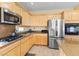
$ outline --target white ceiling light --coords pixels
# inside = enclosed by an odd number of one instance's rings
[[[31,5],[34,5],[34,2],[30,2]]]

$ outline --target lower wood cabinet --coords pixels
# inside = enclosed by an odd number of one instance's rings
[[[21,56],[24,56],[27,52],[27,50],[28,46],[27,48],[28,43],[27,45],[28,42],[26,41],[30,39],[26,37],[22,39],[21,42]]]
[[[41,40],[40,44],[43,45],[47,45],[47,36],[41,36]]]
[[[33,42],[31,34],[29,37],[25,37],[25,38],[21,40],[21,56],[23,56],[29,51],[33,44],[32,40]]]
[[[36,35],[30,35],[30,36],[25,38],[21,40],[21,56],[24,56],[26,53],[27,55],[27,53],[31,48],[34,44],[39,45],[47,45],[47,35],[42,36],[38,35],[34,34]]]
[[[18,46],[16,47],[4,55],[5,56],[20,56],[20,46]]]
[[[26,43],[22,44],[21,45],[21,56],[25,55],[27,50],[26,49]]]
[[[8,54],[10,56],[12,56],[12,54],[9,54],[12,50],[14,51],[18,51],[18,54],[17,53],[17,52],[12,53],[17,56],[19,54],[20,52],[20,46],[19,48],[20,44],[20,40],[16,42],[13,42],[13,43],[6,46],[2,48],[0,48],[0,56],[7,55]]]
[[[33,37],[33,35],[27,36],[29,37],[24,37],[24,38],[20,40],[8,45],[2,48],[0,48],[0,56],[24,56],[31,48],[34,44],[39,45],[37,44],[42,45],[47,45],[47,36],[46,35],[42,36],[44,35],[39,35],[35,34]]]
[[[42,45],[47,45],[47,35],[43,36],[36,35],[34,39],[35,39],[35,44]]]

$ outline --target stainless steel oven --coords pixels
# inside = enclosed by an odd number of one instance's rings
[[[11,24],[21,24],[21,21],[22,17],[16,13],[13,12],[5,8],[2,8],[1,6],[0,11],[0,23],[4,23]]]
[[[79,23],[66,23],[65,26],[65,35],[79,35]]]

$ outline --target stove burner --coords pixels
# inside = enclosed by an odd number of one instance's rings
[[[20,38],[23,36],[21,35],[10,36],[12,35],[5,37],[6,38],[2,38],[1,37],[0,42],[6,41],[9,42]]]

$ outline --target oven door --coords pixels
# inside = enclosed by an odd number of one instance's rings
[[[77,25],[73,24],[65,24],[65,35],[79,35],[79,30],[78,32],[79,29],[77,27],[79,26],[76,24]]]

